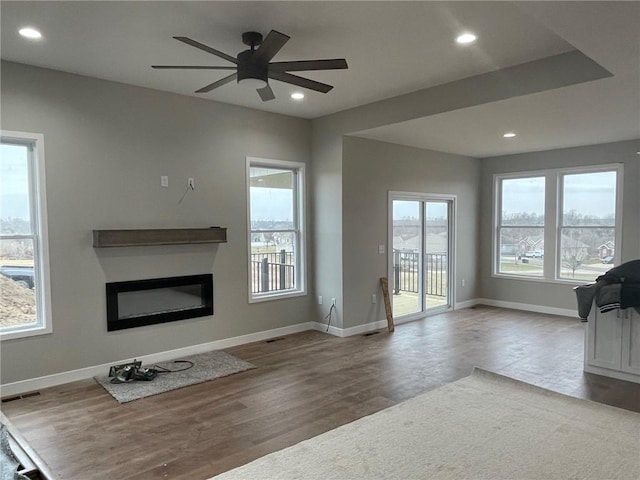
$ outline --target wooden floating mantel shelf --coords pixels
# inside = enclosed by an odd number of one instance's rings
[[[141,246],[192,244],[217,243],[227,243],[227,228],[211,227],[213,228],[190,228],[168,229],[123,229],[101,230],[93,230],[93,248]]]

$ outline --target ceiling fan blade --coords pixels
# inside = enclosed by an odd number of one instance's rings
[[[187,44],[212,54],[229,61],[237,64],[237,60],[233,57],[224,53],[213,48],[191,39],[187,37],[175,36],[173,38]]]
[[[284,72],[279,72],[269,71],[268,74],[269,78],[298,86],[312,90],[320,92],[325,93],[329,92],[333,87],[333,86],[322,83],[301,77]]]
[[[276,72],[297,71],[323,70],[340,69],[345,69],[349,68],[345,59],[328,59],[326,60],[308,60],[300,61],[274,62],[269,64],[269,69]]]
[[[269,62],[287,42],[290,38],[290,37],[274,30],[271,30],[259,47],[253,57],[255,60],[263,62]]]
[[[234,73],[217,81],[210,84],[196,91],[195,93],[206,93],[216,88],[226,84],[236,79],[238,73]]]
[[[256,89],[260,97],[263,102],[269,101],[275,99],[275,95],[273,91],[269,85],[265,87],[260,89]]]
[[[236,70],[238,67],[227,66],[200,66],[178,65],[152,65],[151,68],[156,69],[177,69],[208,70]]]

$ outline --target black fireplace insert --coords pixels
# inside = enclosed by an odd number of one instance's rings
[[[112,331],[205,316],[213,315],[213,274],[208,274],[106,283],[107,318],[107,330]]]

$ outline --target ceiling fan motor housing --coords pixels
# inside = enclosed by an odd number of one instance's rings
[[[261,80],[268,84],[268,62],[259,61],[254,58],[255,50],[247,50],[238,54],[237,61],[238,61],[237,78],[239,84],[242,80],[249,79]]]

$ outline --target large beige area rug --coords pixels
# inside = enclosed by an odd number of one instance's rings
[[[640,479],[640,414],[562,395],[477,368],[470,376],[278,452],[273,453],[215,477],[216,480],[268,479],[272,480],[315,479],[321,480],[384,479],[412,480],[419,479]]]

